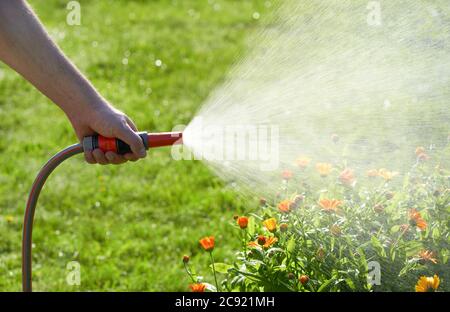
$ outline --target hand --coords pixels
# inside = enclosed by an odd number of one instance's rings
[[[69,117],[78,138],[82,142],[83,137],[95,134],[99,134],[106,137],[111,137],[118,138],[130,145],[132,152],[124,155],[120,155],[114,152],[109,151],[105,153],[98,148],[91,152],[85,152],[85,158],[88,163],[93,164],[98,163],[103,165],[108,164],[121,164],[127,161],[135,161],[146,156],[146,151],[143,143],[140,137],[137,133],[137,128],[130,118],[107,103],[100,103],[100,105],[93,105],[88,109]]]

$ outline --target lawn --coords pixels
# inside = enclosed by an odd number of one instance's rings
[[[148,159],[120,166],[88,166],[80,156],[72,159],[56,170],[44,189],[37,208],[34,235],[34,289],[38,291],[186,291],[189,280],[184,274],[181,259],[187,253],[197,263],[206,265],[208,259],[199,255],[198,238],[214,233],[218,242],[216,258],[221,261],[228,261],[238,246],[234,230],[227,221],[236,213],[244,212],[244,203],[229,190],[200,162],[190,161],[178,162],[171,159],[170,150],[151,151]],[[260,22],[253,14],[258,11],[261,17],[270,12],[269,1],[124,1],[81,1],[82,26],[69,26],[66,22],[66,0],[30,0],[31,4],[62,49],[89,78],[105,97],[134,119],[141,130],[168,131],[175,125],[188,123],[209,93],[224,77],[230,67],[246,49],[245,38],[255,30]],[[71,126],[60,110],[4,64],[0,65],[0,199],[0,291],[17,291],[21,290],[21,240],[22,220],[27,194],[37,171],[50,156],[76,140]],[[81,266],[81,286],[69,286],[66,282],[66,264],[77,260]]]

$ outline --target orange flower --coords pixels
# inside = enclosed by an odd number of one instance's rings
[[[299,278],[300,283],[303,285],[306,285],[304,284],[308,283],[309,279],[308,275],[301,275]]]
[[[430,157],[425,153],[421,153],[418,155],[417,156],[418,161],[422,161],[423,162],[430,159]]]
[[[309,160],[311,159],[305,156],[299,156],[301,157],[297,158],[296,163],[299,167],[303,169],[306,168],[309,164],[311,160]]]
[[[288,180],[292,178],[293,176],[293,175],[292,171],[288,170],[284,170],[282,173],[282,178],[286,180]]]
[[[331,171],[332,167],[332,165],[328,163],[317,163],[316,165],[316,169],[319,173],[321,177],[325,177],[329,175]]]
[[[325,212],[338,212],[338,208],[342,203],[342,201],[335,199],[321,199],[319,202],[319,204]]]
[[[383,168],[378,170],[378,175],[382,177],[387,181],[393,180],[392,179],[392,178],[399,174],[398,173],[398,172],[389,171]]]
[[[348,186],[351,186],[355,179],[353,172],[353,170],[346,168],[341,172],[339,176],[339,180],[344,184]]]
[[[263,235],[259,235],[257,239],[257,243],[260,245],[264,245],[266,242],[266,237]]]
[[[278,208],[280,212],[288,213],[290,210],[292,203],[292,201],[290,200],[283,200],[278,204]]]
[[[263,224],[267,229],[268,231],[272,232],[272,233],[276,231],[277,227],[277,222],[275,218],[271,218],[264,221],[263,220]]]
[[[440,282],[439,278],[436,274],[432,277],[421,276],[418,281],[415,287],[415,291],[417,292],[421,292],[436,291],[439,286]]]
[[[263,246],[264,248],[268,248],[272,245],[276,243],[279,240],[275,237],[268,237],[266,238],[266,242]]]
[[[275,237],[260,235],[259,235],[256,241],[252,241],[248,243],[248,246],[251,247],[256,247],[261,246],[264,248],[268,248],[274,244],[279,240]]]
[[[183,263],[188,263],[190,261],[190,257],[186,255],[184,255],[183,258]]]
[[[412,209],[409,211],[409,215],[410,223],[412,226],[416,226],[421,230],[425,230],[427,226],[427,225],[426,221],[422,218],[421,214],[416,209]]]
[[[194,284],[190,284],[189,286],[193,293],[194,292],[205,292],[206,285],[202,283],[198,283]]]
[[[417,157],[418,156],[421,154],[426,152],[425,148],[421,146],[419,146],[415,149],[415,153]]]
[[[432,251],[426,250],[424,250],[419,253],[420,260],[421,259],[423,261],[429,261],[435,264],[437,263],[436,257],[435,259],[434,257],[434,253]]]
[[[209,252],[213,251],[215,245],[215,241],[214,236],[209,236],[211,237],[205,237],[201,239],[199,241],[204,250],[208,251]]]
[[[378,170],[375,169],[371,169],[367,171],[366,174],[369,177],[374,178],[372,177],[376,177],[380,174],[378,174]]]
[[[241,216],[243,217],[238,217],[237,219],[237,223],[241,229],[243,229],[247,228],[249,219],[247,218],[249,217]]]

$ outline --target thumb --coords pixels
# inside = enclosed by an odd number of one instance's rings
[[[146,155],[146,150],[142,140],[140,136],[125,122],[123,122],[121,126],[117,129],[115,136],[123,141],[129,145],[133,154],[134,154],[140,158],[144,158]]]

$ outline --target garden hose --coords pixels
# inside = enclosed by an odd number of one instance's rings
[[[75,144],[68,147],[53,156],[47,162],[41,169],[35,179],[28,197],[24,218],[22,244],[22,287],[24,292],[32,292],[32,231],[36,205],[41,191],[47,179],[56,167],[60,165],[65,160],[84,151],[91,151],[98,148],[104,152],[111,151],[121,154],[125,154],[131,152],[130,146],[118,139],[114,138],[108,138],[98,135],[84,137],[82,144]],[[177,144],[182,144],[182,132],[151,133],[141,132],[138,133],[142,140],[146,149]]]

